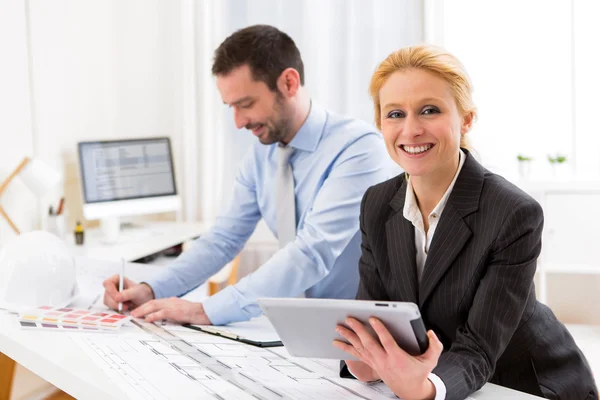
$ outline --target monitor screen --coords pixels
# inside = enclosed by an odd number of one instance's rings
[[[169,138],[154,138],[150,139],[140,139],[93,142],[79,142],[79,157],[85,202],[93,203],[174,195],[177,193]]]

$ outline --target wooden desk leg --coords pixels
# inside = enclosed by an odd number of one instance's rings
[[[0,400],[9,400],[10,398],[13,380],[14,373],[16,362],[7,356],[0,352]]]

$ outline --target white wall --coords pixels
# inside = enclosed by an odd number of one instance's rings
[[[246,132],[235,129],[229,110],[221,104],[210,69],[214,50],[223,39],[237,29],[256,23],[274,24],[291,35],[301,50],[306,66],[307,85],[314,99],[329,109],[372,121],[372,107],[367,91],[370,73],[391,50],[422,40],[422,3],[418,0],[382,0],[375,3],[363,0],[349,0],[285,2],[274,0],[243,1],[239,0],[176,1],[110,0],[21,0],[0,3],[3,48],[7,49],[0,76],[9,86],[0,95],[3,103],[10,103],[10,118],[0,121],[0,139],[11,140],[11,147],[0,161],[0,178],[4,177],[23,155],[37,156],[64,174],[65,182],[38,202],[16,181],[2,202],[25,231],[43,225],[43,216],[51,203],[56,205],[61,195],[66,194],[68,214],[81,217],[81,200],[76,163],[76,142],[81,141],[166,135],[172,138],[176,169],[187,219],[213,218],[228,197],[238,163],[254,138]],[[2,227],[0,242],[11,235]],[[27,40],[29,36],[31,64],[28,63]],[[22,134],[12,140],[13,132],[20,130]],[[29,30],[26,25],[26,9],[29,14]]]
[[[39,157],[65,175],[65,182],[42,200],[36,213],[35,198],[31,204],[30,194],[16,182],[10,187],[13,194],[2,203],[26,231],[41,224],[37,215],[43,214],[51,202],[56,205],[63,192],[67,197],[67,210],[80,215],[81,202],[76,169],[76,145],[78,141],[155,136],[168,136],[172,138],[176,172],[179,177],[184,169],[182,155],[182,79],[181,4],[177,1],[161,1],[31,0],[0,3],[0,24],[3,61],[0,76],[0,100],[3,110],[9,110],[8,117],[0,119],[0,139],[11,147],[0,147],[0,179],[24,155]],[[27,3],[30,16],[31,80],[33,99],[33,120],[29,111],[25,11]],[[15,206],[9,202],[26,198],[28,202]],[[3,238],[11,235],[2,227]]]
[[[203,38],[210,37],[210,41],[199,44],[196,49],[200,58],[211,60],[215,47],[236,30],[254,24],[269,24],[277,27],[290,35],[300,50],[305,68],[306,86],[312,98],[329,110],[359,118],[372,123],[374,119],[372,103],[368,94],[370,78],[377,65],[394,50],[423,41],[423,4],[421,0],[327,0],[282,1],[274,0],[206,0],[196,11],[196,21],[203,24],[199,33]],[[231,186],[240,161],[248,148],[256,139],[249,132],[235,128],[230,110],[221,104],[208,66],[204,67],[197,78],[217,102],[209,112],[199,109],[201,118],[216,121],[212,130],[209,126],[203,127],[218,137],[208,146],[200,146],[199,159],[213,161],[224,169],[217,174],[217,182],[211,181],[215,175],[205,176],[203,184],[211,182],[208,186],[217,188],[218,196],[203,203],[204,208],[198,213],[210,217],[220,210],[208,206],[210,201],[227,204],[230,198]],[[202,17],[208,12],[213,20],[207,23]],[[225,149],[225,154],[215,154],[215,149]]]
[[[471,134],[472,141],[486,166],[511,178],[517,178],[517,153],[534,157],[531,179],[554,180],[551,166],[547,160],[549,154],[561,153],[567,155],[571,179],[598,179],[600,175],[600,132],[595,118],[600,81],[597,71],[596,39],[600,36],[600,26],[597,22],[600,6],[598,2],[575,1],[513,0],[485,2],[474,0],[429,0],[431,15],[436,15],[430,40],[443,45],[464,63],[474,83],[474,99],[481,115]]]
[[[585,2],[572,0],[573,4],[573,32],[574,38],[573,42],[574,62],[574,96],[575,122],[574,128],[576,132],[575,146],[577,158],[577,173],[588,178],[600,178],[600,125],[598,121],[598,98],[600,91],[600,76],[598,66],[599,56],[597,50],[600,33],[600,24],[597,20],[600,16],[600,2],[594,1]]]
[[[0,85],[0,182],[18,165],[24,156],[33,154],[30,105],[26,32],[25,5],[23,0],[16,0],[0,4]],[[15,182],[6,191],[0,201],[6,211],[17,226],[23,230],[31,230],[31,221],[26,214],[28,210],[35,209],[36,205],[35,199],[27,190],[21,182]],[[4,220],[0,218],[0,241],[13,236],[12,230]]]
[[[180,11],[178,2],[112,1],[53,1],[33,0],[31,4],[34,97],[38,116],[36,140],[41,156],[58,163],[57,167],[73,162],[77,141],[155,136],[171,136],[173,144],[176,171],[181,171],[181,84],[179,73],[181,66]]]

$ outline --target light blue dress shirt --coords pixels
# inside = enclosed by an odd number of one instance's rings
[[[359,278],[358,265],[360,250],[359,216],[361,199],[367,188],[391,177],[393,173],[382,137],[371,125],[326,111],[313,102],[308,117],[289,145],[295,149],[290,159],[295,185],[297,232],[296,239],[277,252],[255,272],[245,277],[236,284],[225,288],[203,302],[205,312],[215,326],[245,320],[260,315],[261,311],[255,301],[261,297],[296,297],[303,292],[307,297],[353,299],[357,291]],[[211,230],[196,240],[191,248],[183,253],[157,277],[146,282],[152,287],[156,298],[182,295],[203,283],[230,261],[240,252],[262,217],[277,237],[275,181],[277,166],[277,145],[262,145],[257,141],[247,153],[236,178],[231,205],[216,221]]]

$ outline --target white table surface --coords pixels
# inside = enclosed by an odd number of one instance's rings
[[[0,310],[0,351],[37,375],[74,397],[89,399],[126,398],[125,394],[115,385],[108,378],[104,373],[70,338],[71,333],[47,331],[24,330],[20,329],[16,316]],[[98,278],[103,275],[108,276],[118,272],[120,268],[120,263],[91,260],[83,258],[77,258],[76,263],[78,270],[85,269],[87,273],[94,271]],[[126,267],[127,275],[135,279],[142,279],[156,272],[160,267],[144,264],[128,263]]]
[[[99,260],[118,261],[123,258],[127,261],[134,261],[161,251],[195,238],[206,232],[209,228],[209,224],[199,223],[155,222],[146,224],[140,227],[122,228],[118,241],[114,243],[108,243],[104,241],[101,229],[90,229],[85,231],[84,245],[75,245],[71,234],[67,239],[67,243],[75,256],[86,257]]]
[[[70,335],[64,332],[25,330],[20,329],[16,316],[0,310],[0,351],[47,381],[76,398],[95,399],[102,399],[113,398],[123,399],[127,396],[114,384],[109,380],[107,375],[71,340]],[[491,399],[533,399],[538,398],[491,384],[486,384],[481,390],[470,396],[476,400]],[[118,271],[120,263],[116,263],[80,258],[77,260],[78,268],[84,266],[87,274],[93,271],[96,279],[104,275],[108,276]],[[160,267],[149,265],[128,263],[127,268],[127,276],[137,280],[142,280],[155,273]],[[80,333],[84,336],[97,333]],[[124,329],[138,329],[133,327]]]

